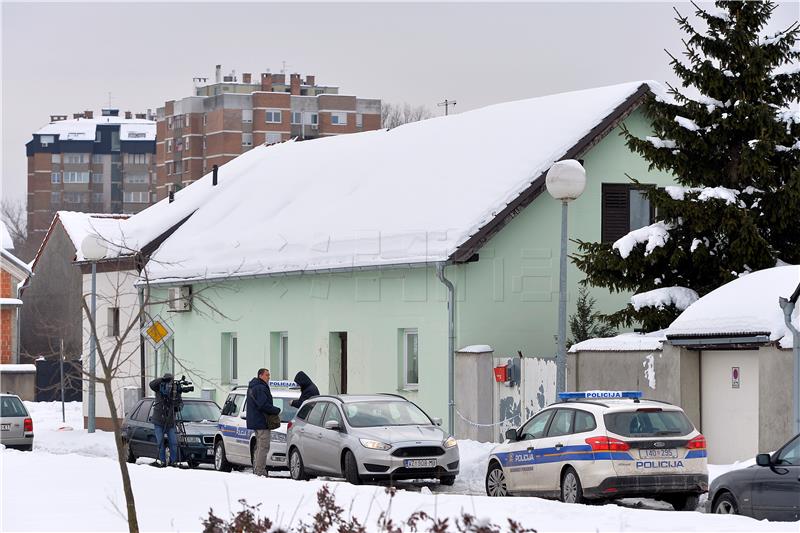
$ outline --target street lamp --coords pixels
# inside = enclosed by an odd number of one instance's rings
[[[105,258],[107,251],[107,246],[104,240],[99,236],[95,234],[89,234],[82,240],[81,249],[84,259],[91,262],[91,313],[90,322],[91,328],[90,343],[89,366],[89,400],[87,429],[89,433],[94,433],[96,427],[95,402],[95,392],[96,384],[95,380],[96,366],[95,350],[96,346],[96,267],[97,261]]]
[[[575,160],[564,160],[555,163],[548,171],[546,177],[546,186],[549,194],[562,203],[560,266],[559,309],[558,326],[558,342],[556,388],[557,393],[566,391],[566,334],[567,274],[568,203],[577,198],[583,193],[586,183],[586,173],[581,163]]]

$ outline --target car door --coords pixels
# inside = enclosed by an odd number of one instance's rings
[[[322,421],[329,402],[324,401],[320,401],[315,403],[306,419],[306,423],[300,430],[302,434],[301,454],[303,459],[304,465],[313,470],[318,471],[324,471],[322,436]]]
[[[329,401],[322,420],[321,436],[318,450],[319,454],[320,468],[335,475],[342,475],[342,470],[340,460],[342,448],[346,433],[344,422],[340,411],[337,405]],[[330,421],[336,422],[339,426],[339,430],[326,429],[325,424]]]
[[[141,427],[146,421],[152,401],[144,400],[140,402],[137,408],[126,422],[127,426],[127,431],[125,437],[128,440],[129,446],[133,454],[138,457],[146,457],[146,443],[143,439],[147,438]]]
[[[794,521],[800,519],[800,434],[773,455],[773,465],[757,468],[753,481],[753,488],[752,493],[754,518],[761,519],[788,521]]]
[[[156,443],[153,419],[154,402],[151,399],[147,404],[143,406],[139,414],[140,416],[144,415],[144,420],[140,420],[135,430],[134,439],[139,443],[141,452],[137,455],[144,457],[158,458],[158,443]]]
[[[227,452],[227,444],[226,447],[226,452],[233,456],[233,460],[238,464],[251,465],[250,448],[250,437],[253,431],[247,428],[246,412],[247,406],[246,396],[243,394],[233,394],[235,419],[232,422],[232,429],[230,441],[230,452]]]
[[[573,432],[574,410],[567,408],[559,408],[555,412],[544,436],[536,440],[534,476],[532,478],[533,484],[529,489],[538,492],[551,492],[560,490],[560,473],[566,451],[568,451],[570,436]]]
[[[518,441],[507,443],[508,451],[501,460],[508,480],[509,490],[515,492],[532,490],[535,485],[534,477],[535,473],[537,439],[544,437],[548,425],[555,411],[551,408],[534,416],[518,430]]]

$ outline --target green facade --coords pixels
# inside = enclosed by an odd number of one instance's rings
[[[195,283],[193,311],[172,314],[162,305],[151,305],[150,314],[160,313],[173,326],[177,374],[186,373],[202,388],[216,388],[216,399],[221,402],[230,386],[230,338],[235,332],[238,356],[238,384],[246,384],[260,367],[270,367],[274,378],[281,377],[280,334],[286,332],[289,346],[287,375],[290,380],[299,369],[309,374],[323,392],[337,392],[331,380],[331,359],[338,359],[340,332],[347,332],[347,389],[348,393],[398,392],[419,403],[432,416],[447,419],[448,377],[448,318],[445,289],[431,267],[386,269],[339,274],[313,274],[230,280],[209,286]],[[560,204],[544,192],[479,250],[479,261],[446,267],[446,275],[456,286],[456,348],[474,344],[490,344],[497,355],[554,356],[556,349],[560,231]],[[588,179],[585,193],[569,206],[570,238],[600,240],[602,183],[627,183],[626,173],[645,183],[667,185],[673,182],[665,175],[648,172],[645,161],[628,151],[616,128],[583,157]],[[418,332],[419,390],[403,389],[403,330],[414,328]],[[601,310],[612,310],[624,304],[630,295],[612,295],[598,288],[592,291]],[[642,137],[650,130],[639,110],[624,120],[629,128]],[[569,265],[569,313],[573,312],[580,272]],[[167,288],[153,287],[151,301],[165,301]],[[150,353],[148,375],[154,372]]]

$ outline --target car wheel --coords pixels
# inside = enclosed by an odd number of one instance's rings
[[[499,463],[493,462],[488,469],[485,484],[486,492],[488,496],[497,497],[509,496],[505,475],[503,470]]]
[[[584,500],[581,483],[577,474],[573,468],[568,467],[563,474],[561,482],[561,501],[567,503],[582,503]]]
[[[346,481],[354,485],[361,485],[361,479],[358,472],[358,467],[356,459],[352,452],[348,450],[345,454],[344,463],[344,474]]]
[[[442,476],[438,479],[440,480],[440,485],[449,486],[453,486],[455,482],[456,476],[452,475],[444,475],[446,476]]]
[[[693,511],[697,509],[699,502],[699,496],[695,494],[679,494],[671,497],[667,500],[673,507],[677,511]]]
[[[214,452],[214,466],[217,471],[226,472],[231,472],[231,464],[227,461],[226,457],[224,443],[220,438],[215,445]]]
[[[309,479],[305,471],[303,461],[300,453],[297,448],[292,448],[289,461],[289,468],[292,479],[300,481]]]
[[[128,463],[135,464],[136,462],[136,458],[132,450],[131,444],[129,441],[125,441],[125,446],[127,450],[126,459]]]
[[[726,492],[719,496],[713,505],[712,512],[716,514],[739,514],[737,502],[732,494]]]

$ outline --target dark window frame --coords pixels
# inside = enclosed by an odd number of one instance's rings
[[[630,224],[630,191],[635,190],[643,191],[656,186],[651,184],[642,184],[638,186],[631,183],[601,183],[601,243],[612,243],[632,231]],[[655,216],[655,210],[651,201],[650,206],[650,223],[653,223]]]

